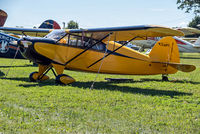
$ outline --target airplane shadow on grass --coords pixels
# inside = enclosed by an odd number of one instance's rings
[[[32,65],[16,65],[18,66],[13,65],[11,66],[0,66],[0,68],[9,68],[22,67],[35,67]]]
[[[119,91],[127,93],[139,94],[155,96],[169,96],[173,98],[174,96],[191,95],[193,95],[190,93],[180,92],[176,91],[164,90],[151,89],[145,88],[134,87],[126,86],[122,86],[114,85],[113,83],[109,82],[95,82],[93,90],[104,90]],[[76,83],[72,83],[71,86],[81,88],[90,88],[90,86],[91,86],[93,82],[74,82]],[[131,83],[134,84],[134,83],[135,82]]]
[[[196,85],[196,84],[200,84],[200,82],[193,81],[183,80],[169,80],[171,81],[167,81],[165,82],[178,83],[188,83]],[[162,82],[162,80],[158,79],[140,79],[139,83],[140,82],[150,82],[154,81],[158,82]]]
[[[118,91],[126,93],[140,94],[154,96],[169,96],[173,98],[175,96],[192,95],[192,93],[188,93],[176,91],[155,89],[149,88],[143,88],[118,85],[115,84],[117,83],[102,81],[98,82],[95,82],[93,90],[103,90]],[[25,77],[23,78],[0,78],[3,79],[12,80],[30,82],[27,84],[19,84],[19,86],[27,88],[31,87],[40,86],[38,87],[49,86],[58,86],[55,84],[55,80],[53,79],[47,80],[49,81],[41,82],[31,83],[27,77],[25,79]],[[66,85],[66,87],[69,86],[81,88],[86,89],[90,88],[93,82],[94,81],[82,82],[76,81],[78,82],[73,83],[69,85]],[[144,81],[135,81],[131,84],[142,82]],[[148,81],[156,81],[156,79],[151,79]],[[60,89],[56,88],[54,89],[58,90]]]

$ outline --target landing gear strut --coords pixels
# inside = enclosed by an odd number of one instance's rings
[[[170,81],[168,79],[168,75],[167,74],[163,74],[162,77],[162,81]]]
[[[46,75],[51,69],[56,78],[56,84],[59,84],[64,85],[69,84],[75,82],[75,81],[76,80],[71,77],[67,75],[63,74],[64,68],[64,66],[60,65],[53,64],[49,65],[40,65],[39,63],[39,72],[32,72],[29,77],[29,78],[31,82],[42,81],[49,79],[50,78]],[[54,66],[55,72],[53,69]]]

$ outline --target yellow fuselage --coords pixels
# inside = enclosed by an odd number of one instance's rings
[[[100,73],[118,74],[137,75],[144,75],[165,74],[172,74],[177,72],[177,70],[171,67],[164,64],[157,63],[153,63],[151,62],[151,58],[147,55],[138,52],[130,48],[126,47],[122,47],[122,48],[118,50],[114,53],[105,58],[96,64],[88,68],[91,64],[105,56],[105,51],[99,51],[91,49],[87,51],[65,66],[65,69],[76,70],[91,72],[97,72],[100,68]],[[34,44],[34,48],[36,52],[55,62],[63,65],[72,58],[83,51],[85,50],[82,48],[65,45],[50,44],[38,42]],[[121,46],[122,45],[114,42],[106,42],[108,51],[112,51],[117,48]]]

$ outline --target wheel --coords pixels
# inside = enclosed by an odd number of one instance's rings
[[[29,76],[29,80],[32,82],[36,82],[36,81],[38,77],[38,72],[32,72]]]
[[[57,76],[56,79],[56,84],[59,84],[64,85],[69,84],[75,82],[75,81],[76,80],[71,77],[65,74],[61,74]]]
[[[38,67],[38,64],[34,62],[33,61],[33,66],[36,67]]]
[[[32,82],[36,82],[37,80],[41,81],[45,81],[46,80],[50,78],[46,75],[45,74],[42,78],[38,79],[39,75],[38,72],[32,72],[29,76],[30,81]]]
[[[167,76],[162,76],[162,81],[169,81]]]

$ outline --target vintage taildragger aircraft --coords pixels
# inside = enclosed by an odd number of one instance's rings
[[[27,36],[21,33],[20,35],[12,34],[14,32],[10,31],[9,30],[9,34],[1,33],[0,31],[0,57],[9,58],[14,58],[14,57],[18,59],[24,59],[24,56],[20,53],[16,53],[18,48],[19,47],[15,44],[12,44],[11,42],[19,40],[22,36]],[[53,20],[47,20],[43,22],[38,28],[43,29],[60,29],[60,26]],[[44,36],[49,33],[48,32],[44,34],[35,34],[32,36]],[[3,22],[2,25],[3,27],[3,25],[5,22],[6,21],[1,21]],[[0,22],[1,20],[1,15],[0,16]],[[2,11],[1,9],[0,14],[1,14],[1,10]]]
[[[10,44],[10,42],[15,41],[16,41],[19,39],[15,37],[11,37],[8,35],[0,32],[0,57],[13,58],[15,56],[15,57],[18,58],[25,58],[20,54],[22,53],[17,53],[17,54],[16,57],[15,55],[16,51],[17,50],[17,46],[12,44]],[[7,14],[6,12],[0,9],[0,25],[1,27],[4,26],[5,23],[8,15]]]
[[[7,34],[0,32],[0,57],[9,58],[14,58],[14,57],[18,59],[24,59],[24,56],[20,54],[22,53],[17,53],[18,46],[16,44],[12,44],[11,42],[19,40],[18,38],[21,38],[23,36],[27,36],[24,34],[12,34],[11,30],[8,34]],[[45,21],[37,28],[44,29],[61,29],[61,28],[57,22],[53,20],[50,19]],[[8,16],[6,12],[0,9],[0,27],[4,26],[5,23]],[[37,34],[33,36],[44,36],[49,33],[48,32],[45,34],[41,34],[43,35]],[[12,36],[14,37],[11,37]]]
[[[17,41],[17,43],[20,48],[21,53],[30,60],[39,64],[39,71],[31,73],[29,77],[31,81],[43,81],[50,78],[45,74],[51,69],[56,77],[56,82],[62,84],[69,84],[76,80],[67,75],[63,74],[64,69],[77,70],[91,72],[113,74],[140,75],[151,75],[162,74],[163,80],[168,80],[167,74],[175,74],[178,70],[185,72],[190,72],[196,69],[194,65],[180,64],[179,53],[176,42],[171,36],[183,36],[183,33],[179,31],[164,27],[151,25],[141,25],[137,26],[115,27],[101,28],[79,29],[55,30],[15,28],[0,27],[0,30],[10,31],[19,33],[23,33],[27,35],[43,34],[50,33],[43,38],[35,37],[25,37]],[[143,40],[149,37],[162,37],[167,36],[156,43],[149,55],[146,55],[124,46],[128,43],[134,40]],[[116,43],[117,41],[127,41],[123,44]]]

